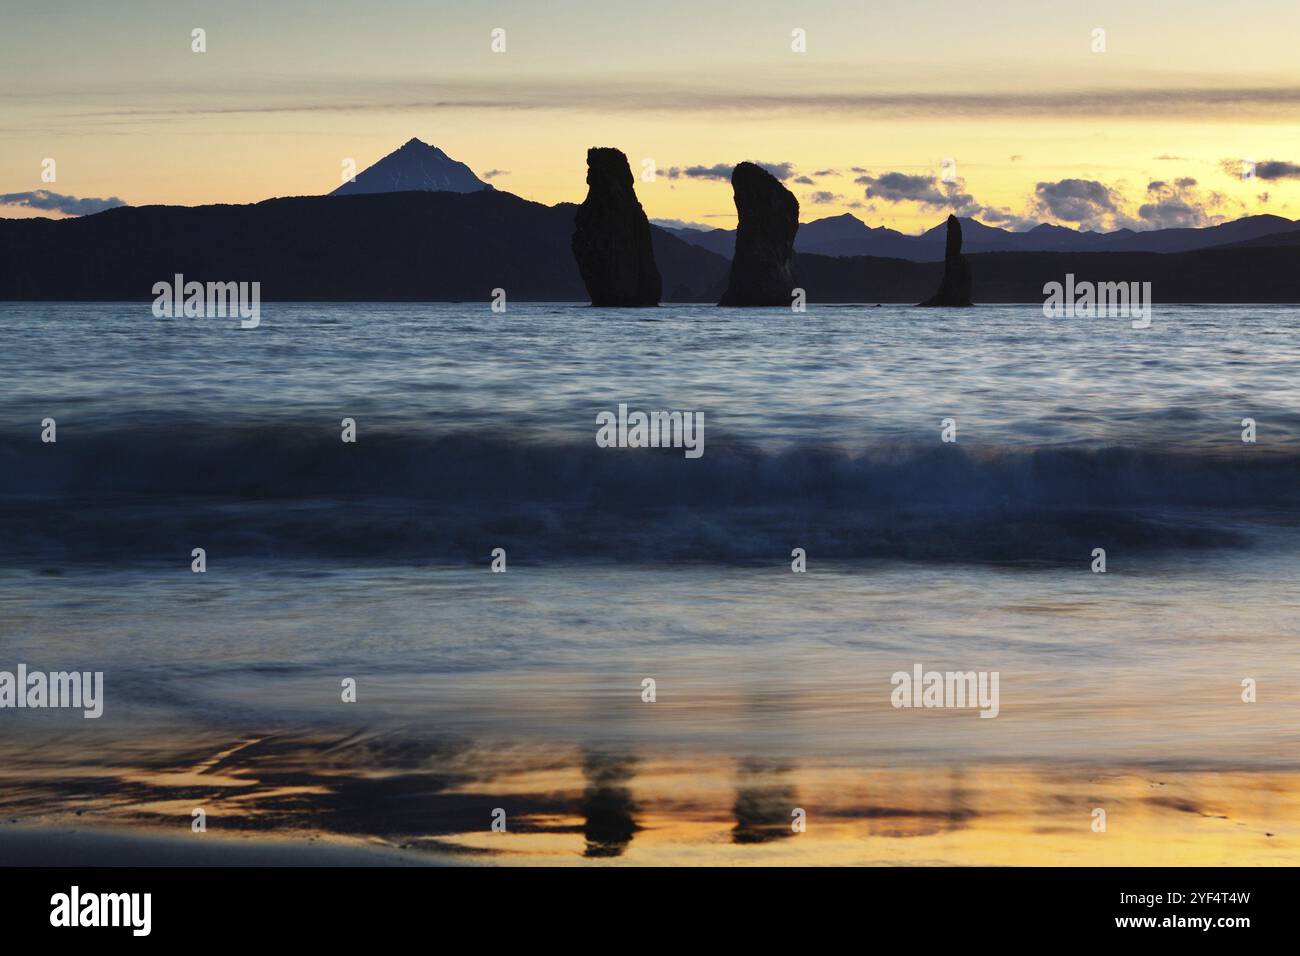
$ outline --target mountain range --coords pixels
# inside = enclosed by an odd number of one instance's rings
[[[419,140],[412,140],[330,195],[283,198],[243,205],[120,207],[75,219],[0,219],[0,300],[148,301],[155,283],[179,273],[201,281],[258,281],[266,301],[488,301],[499,287],[514,301],[586,301],[586,291],[571,250],[576,204],[539,204],[490,187],[465,166]],[[963,220],[976,302],[1043,302],[1043,285],[1073,272],[1080,281],[1151,281],[1156,302],[1300,302],[1300,224],[1279,217],[1256,216],[1208,228],[1096,234],[1043,225],[1023,234]],[[844,215],[801,224],[796,237],[796,267],[810,302],[919,302],[934,291],[942,271],[942,232],[910,236]],[[732,232],[650,227],[654,256],[662,277],[664,302],[717,302],[727,284]]]
[[[1076,230],[1044,223],[1026,231],[1011,231],[960,216],[964,249],[968,254],[1004,251],[1037,252],[1181,252],[1245,241],[1253,241],[1299,229],[1300,222],[1273,215],[1255,215],[1212,227],[1159,229],[1141,232],[1126,228],[1106,233]],[[493,189],[466,165],[453,159],[440,149],[414,137],[329,194],[337,196],[410,191],[444,191],[464,193]],[[942,261],[947,220],[916,237],[883,226],[871,227],[850,213],[801,223],[795,242],[796,252],[833,256],[875,256],[922,261]],[[685,241],[730,259],[735,243],[735,230],[661,227]]]
[[[987,252],[1144,252],[1173,253],[1249,241],[1258,241],[1292,232],[1300,234],[1300,222],[1273,215],[1255,215],[1208,228],[1170,228],[1146,231],[1123,229],[1105,233],[1074,230],[1052,224],[1040,224],[1027,231],[1015,232],[990,226],[968,217],[959,217],[963,233],[963,250],[969,254]],[[848,213],[801,223],[795,241],[795,251],[828,256],[877,256],[926,262],[943,260],[946,229],[944,222],[915,237],[884,227],[872,227]],[[730,259],[735,245],[735,230],[660,226],[683,240]]]
[[[263,301],[487,301],[496,287],[505,289],[510,300],[586,302],[586,292],[570,246],[577,206],[568,202],[549,207],[495,189],[464,193],[424,190],[356,195],[278,198],[245,205],[116,207],[101,214],[65,219],[0,219],[0,300],[131,300],[149,298],[152,285],[180,273],[190,280],[259,281]],[[667,300],[715,301],[727,279],[728,260],[652,228],[653,248]]]

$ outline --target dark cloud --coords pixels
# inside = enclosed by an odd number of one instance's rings
[[[863,175],[856,178],[855,184],[866,186],[865,199],[880,199],[890,202],[913,202],[936,208],[949,208],[959,212],[968,213],[977,208],[973,196],[962,191],[963,184],[961,180],[945,183],[933,175],[915,175],[894,171],[878,175]]]
[[[1171,197],[1152,203],[1143,203],[1139,209],[1139,215],[1145,221],[1150,223],[1156,228],[1188,227],[1199,228],[1210,224],[1203,210],[1178,197]]]
[[[44,211],[55,211],[69,215],[77,216],[94,214],[111,208],[127,205],[118,197],[102,198],[80,198],[56,193],[42,189],[28,192],[0,194],[0,205],[7,206],[24,207]]]
[[[818,170],[811,174],[815,177],[838,176],[839,174],[837,169],[826,169]]]
[[[784,181],[790,178],[794,175],[794,168],[793,164],[787,162],[783,163],[767,163],[755,161],[757,165],[766,170],[779,180]]]
[[[840,196],[830,191],[815,191],[807,197],[813,204],[830,204],[840,199]]]
[[[1190,177],[1181,177],[1170,183],[1163,181],[1153,181],[1148,184],[1147,201],[1139,206],[1138,215],[1142,222],[1154,228],[1201,228],[1217,224],[1223,217],[1210,214],[1205,206],[1221,201],[1222,197],[1212,193],[1208,201],[1201,199],[1196,190],[1197,180]]]
[[[481,178],[485,180],[490,180],[498,177],[511,175],[509,170],[491,169],[481,174]]]
[[[671,167],[660,173],[670,179],[686,178],[725,181],[730,182],[733,169],[736,164],[719,163],[711,165],[696,165],[684,167]],[[794,165],[788,162],[776,163],[753,161],[757,165],[766,170],[779,180],[786,181],[794,175]]]
[[[805,175],[800,175],[793,180],[795,183],[805,185],[815,185],[815,180]]]
[[[978,218],[988,224],[1008,228],[1014,231],[1025,231],[1039,225],[1037,221],[1015,213],[1009,209],[984,206],[978,210]]]
[[[660,174],[670,179],[686,178],[705,179],[711,179],[723,181],[730,181],[731,172],[734,167],[726,164],[715,164],[711,166],[698,165],[685,167],[670,167],[666,169],[660,170]]]
[[[1300,164],[1284,161],[1271,160],[1262,162],[1256,164],[1255,171],[1256,178],[1268,180],[1274,180],[1288,178],[1300,178]]]
[[[1090,228],[1098,227],[1119,214],[1118,196],[1111,188],[1098,181],[1078,179],[1065,179],[1054,182],[1038,182],[1035,188],[1034,207],[1038,214]]]
[[[960,216],[975,218],[1016,231],[1031,229],[1039,224],[1037,220],[1005,207],[994,207],[981,204],[967,191],[964,179],[957,178],[947,183],[935,175],[915,175],[894,171],[876,175],[865,172],[854,181],[866,187],[865,198],[883,200],[887,202],[914,202],[931,209],[947,209]]]
[[[1268,180],[1274,180],[1292,178],[1300,178],[1300,165],[1289,161],[1269,160],[1253,163],[1249,160],[1235,159],[1225,159],[1220,162],[1221,169],[1230,176],[1247,179],[1253,165],[1253,178]]]

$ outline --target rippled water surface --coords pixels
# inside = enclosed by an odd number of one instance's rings
[[[1297,862],[1300,795],[1300,309],[1250,306],[1157,307],[1151,329],[1133,330],[1125,319],[1051,320],[1024,306],[945,311],[814,305],[807,314],[687,307],[621,312],[522,303],[497,316],[484,305],[266,304],[257,330],[218,320],[154,320],[146,304],[0,305],[0,667],[103,670],[107,703],[98,722],[65,712],[0,709],[6,820],[163,830],[187,826],[196,800],[229,832],[368,841],[440,858],[532,862]],[[891,707],[891,675],[915,666],[1000,673],[1000,714]],[[596,414],[618,407],[703,411],[706,450],[596,448]],[[508,808],[511,833],[496,844],[487,824],[493,808]],[[1090,828],[1095,806],[1111,808],[1107,851]],[[791,840],[793,808],[807,810],[810,829]],[[207,573],[191,573],[192,548],[206,548]],[[357,421],[357,443],[340,442],[342,418]],[[57,443],[40,442],[42,419],[57,420]],[[808,572],[791,573],[792,549],[805,549]],[[505,575],[489,570],[496,547],[509,555]],[[340,700],[343,679],[357,681],[357,702]],[[1242,442],[1243,418],[1256,421],[1257,442]],[[955,419],[957,442],[940,441],[945,418]],[[1095,548],[1106,550],[1106,574],[1092,573]]]
[[[1035,306],[993,306],[933,313],[902,307],[812,306],[806,314],[693,306],[624,311],[523,303],[493,315],[485,304],[264,304],[260,327],[241,331],[232,319],[153,319],[149,303],[83,305],[3,303],[0,320],[6,343],[4,423],[14,425],[60,413],[104,426],[220,417],[225,423],[361,415],[371,425],[392,423],[426,429],[546,430],[561,440],[588,439],[594,414],[621,401],[643,407],[705,410],[710,429],[769,445],[784,442],[831,443],[853,449],[886,440],[912,441],[948,416],[959,416],[963,440],[991,446],[1108,443],[1217,447],[1238,437],[1242,416],[1265,420],[1267,441],[1295,448],[1300,436],[1300,331],[1294,306],[1156,306],[1150,329],[1134,330],[1125,318],[1047,319]]]

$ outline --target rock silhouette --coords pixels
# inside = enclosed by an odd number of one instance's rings
[[[637,307],[658,305],[662,290],[662,279],[655,262],[649,222],[634,192],[632,175],[625,154],[615,148],[590,148],[587,153],[587,196],[575,215],[571,247],[593,306],[606,307]]]
[[[793,290],[800,285],[795,274],[794,241],[798,226],[799,205],[795,197],[770,173],[753,163],[742,162],[733,169],[732,181],[738,220],[735,249],[728,287],[719,304],[723,306],[790,306]]]
[[[943,277],[938,291],[930,298],[918,304],[922,307],[959,307],[972,306],[971,295],[972,278],[969,262],[961,253],[962,235],[960,222],[955,215],[950,215],[947,220],[947,230]]]

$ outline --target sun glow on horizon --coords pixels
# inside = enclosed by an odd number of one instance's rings
[[[611,144],[625,151],[636,173],[650,160],[659,174],[636,185],[649,217],[730,228],[736,220],[728,182],[709,171],[749,159],[776,167],[801,204],[801,222],[849,212],[867,223],[919,234],[952,213],[1019,230],[1040,222],[1087,229],[1201,226],[1261,213],[1300,218],[1300,74],[1288,41],[1300,19],[1294,3],[1265,3],[1248,16],[1207,3],[1180,4],[1177,18],[1119,3],[1043,18],[1030,2],[1009,2],[994,12],[945,1],[870,10],[836,2],[796,13],[761,1],[739,22],[728,5],[665,3],[657,11],[615,11],[580,1],[551,14],[514,3],[471,12],[453,3],[396,3],[377,13],[352,3],[261,5],[240,1],[183,8],[152,2],[114,11],[84,1],[7,13],[0,43],[0,124],[8,146],[0,158],[0,215],[55,215],[78,199],[119,197],[129,205],[235,203],[330,192],[347,157],[363,169],[414,136],[436,145],[504,190],[545,204],[582,201],[586,147]],[[52,73],[43,51],[61,47],[75,51]],[[506,30],[506,50],[492,52],[491,30]],[[58,179],[42,180],[43,161],[58,159]],[[205,29],[206,51],[191,50],[191,31]],[[941,20],[949,41],[936,46],[933,25]],[[805,32],[803,53],[791,41],[794,30]],[[1249,179],[1238,172],[1249,161],[1260,171]]]

